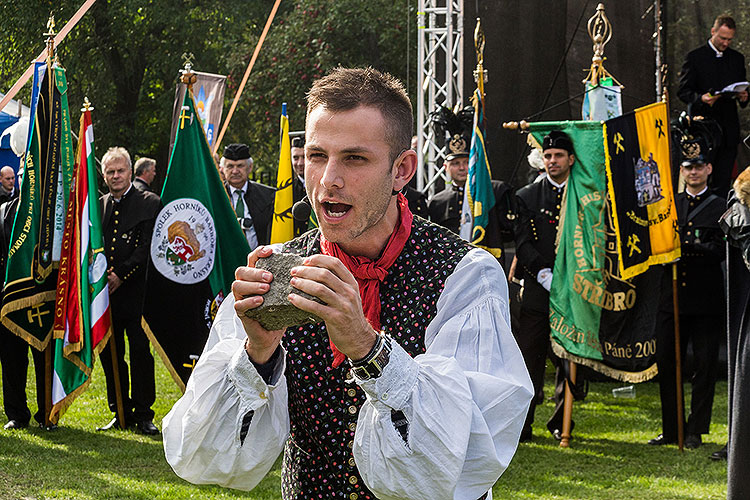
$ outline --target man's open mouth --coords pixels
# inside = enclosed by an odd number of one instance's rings
[[[322,202],[322,206],[327,216],[331,218],[339,218],[344,216],[352,207],[351,205],[340,203]]]

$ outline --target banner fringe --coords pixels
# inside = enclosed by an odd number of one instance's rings
[[[570,353],[559,344],[551,338],[551,343],[553,351],[558,357],[574,362],[580,365],[589,367],[597,372],[622,382],[637,383],[648,381],[657,375],[658,371],[656,363],[644,370],[639,372],[629,372],[617,369],[606,365],[601,361],[580,357]]]
[[[141,325],[148,338],[159,355],[163,363],[178,386],[183,394],[184,394],[186,388],[184,383],[175,369],[171,361],[153,333],[143,315],[141,318]]]

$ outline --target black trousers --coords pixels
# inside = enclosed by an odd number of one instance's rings
[[[697,435],[708,433],[710,424],[718,366],[719,344],[725,340],[725,330],[722,316],[718,314],[693,316],[680,314],[680,323],[681,359],[685,359],[688,343],[692,343],[694,362],[693,374],[689,377],[692,388],[692,393],[689,416],[684,427],[686,435],[692,434]],[[661,311],[658,317],[659,325],[657,331],[657,361],[662,413],[662,432],[667,440],[676,441],[678,425],[676,386],[676,369],[673,314]]]
[[[117,305],[115,301],[111,305],[112,311],[113,333],[116,344],[117,363],[119,370],[119,376],[124,408],[127,420],[133,421],[152,420],[155,415],[151,407],[155,401],[155,385],[154,360],[150,350],[150,343],[141,325],[141,314]],[[116,396],[111,351],[108,343],[106,348],[102,350],[100,357],[106,380],[108,404],[111,411],[116,414]],[[125,336],[126,332],[130,356],[130,377],[128,377],[128,366],[125,360]]]
[[[565,380],[565,362],[550,352],[550,332],[549,315],[521,308],[519,323],[519,328],[513,331],[517,343],[522,353],[528,371],[533,384],[535,396],[532,400],[522,431],[521,436],[530,436],[536,407],[538,403],[538,396],[543,390],[546,361],[548,354],[556,368],[555,387],[555,409],[547,424],[548,430],[562,429]]]
[[[37,392],[37,410],[34,417],[37,422],[43,423],[46,400],[45,393],[45,367],[44,352],[31,348],[29,344],[0,324],[0,362],[2,366],[2,383],[4,412],[9,420],[15,420],[23,424],[28,424],[31,418],[31,414],[27,404],[26,395],[26,388],[28,364],[28,351],[31,349],[34,362]]]

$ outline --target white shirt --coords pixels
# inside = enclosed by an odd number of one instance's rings
[[[474,249],[461,260],[438,299],[436,315],[425,332],[426,353],[412,358],[394,341],[390,361],[379,378],[358,382],[367,395],[358,417],[353,453],[359,472],[367,485],[380,499],[442,500],[475,500],[491,489],[514,455],[533,392],[533,388],[520,351],[511,333],[506,278],[496,259],[484,250]],[[205,348],[182,397],[163,420],[163,437],[166,459],[180,477],[197,484],[213,483],[248,491],[256,486],[273,466],[290,432],[286,381],[284,375],[286,351],[279,359],[269,386],[261,379],[244,350],[245,332],[233,308],[233,297],[228,297],[220,307]],[[409,422],[407,445],[391,423],[391,409],[403,411]],[[244,444],[239,443],[242,418],[250,410],[255,411]]]
[[[719,58],[723,57],[724,53],[716,48],[712,42],[710,38],[708,41],[709,46],[714,50],[715,54],[716,57]]]
[[[244,185],[240,188],[235,188],[229,184],[230,192],[231,192],[232,206],[236,209],[238,199],[241,193],[247,193],[249,182],[246,181]],[[251,222],[250,228],[244,230],[251,251],[255,249],[258,245],[258,241],[257,234],[252,223]],[[252,220],[247,203],[243,197],[244,216],[242,217]]]
[[[688,196],[692,198],[695,198],[701,195],[707,191],[709,187],[705,186],[704,187],[701,191],[697,192],[699,193],[693,194],[687,187],[685,190]]]

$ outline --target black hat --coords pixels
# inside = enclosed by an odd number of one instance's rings
[[[240,160],[249,159],[250,155],[248,146],[244,144],[230,144],[224,148],[223,157],[229,160],[235,161]]]
[[[680,144],[682,159],[681,166],[684,166],[708,163],[708,149],[703,139],[699,137],[686,137]]]
[[[296,148],[304,148],[305,143],[305,139],[304,136],[297,136],[292,139],[291,143],[291,147]]]
[[[674,127],[680,148],[681,164],[685,166],[690,165],[711,163],[715,150],[721,140],[722,132],[718,123],[713,120],[700,117],[690,117],[687,113],[683,112],[675,124]]]
[[[448,143],[448,153],[445,159],[447,161],[462,157],[468,157],[469,153],[474,111],[472,106],[467,106],[455,113],[450,109],[440,104],[435,112],[430,113],[430,120],[437,136],[441,136],[447,131],[451,137]]]
[[[543,138],[542,151],[552,148],[561,149],[565,150],[570,154],[575,154],[572,142],[567,134],[558,130],[551,130],[548,135]]]
[[[458,134],[454,134],[449,142],[449,149],[450,153],[446,157],[446,161],[450,161],[457,158],[468,157],[469,155],[469,142],[466,137]]]

